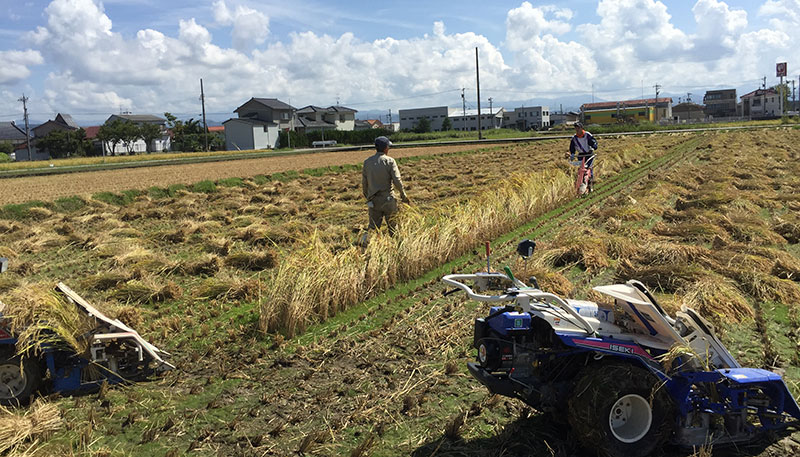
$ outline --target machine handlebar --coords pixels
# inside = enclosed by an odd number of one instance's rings
[[[456,287],[455,291],[462,290],[466,292],[469,298],[477,301],[488,302],[495,302],[512,301],[516,298],[516,294],[490,295],[479,294],[461,281],[468,280],[475,280],[481,278],[496,278],[511,281],[505,274],[499,273],[484,273],[480,274],[454,274],[443,276],[442,281],[449,285]]]
[[[504,279],[513,283],[513,279],[502,273],[482,273],[478,274],[454,274],[443,276],[442,281],[457,288],[445,293],[449,294],[461,289],[466,292],[469,298],[477,301],[493,303],[515,301],[522,294],[534,300],[548,303],[557,307],[568,314],[577,321],[586,333],[590,334],[594,333],[592,325],[573,308],[566,303],[561,297],[551,293],[544,292],[538,289],[521,290],[515,287],[508,290],[505,294],[499,295],[488,295],[476,293],[472,288],[462,282],[468,280],[487,280],[490,278]]]
[[[576,166],[580,166],[587,161],[595,158],[597,154],[592,154],[591,156],[583,158],[584,159],[573,161],[568,161],[570,165]]]

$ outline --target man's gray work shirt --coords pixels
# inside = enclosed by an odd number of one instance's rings
[[[382,152],[377,152],[376,154],[366,159],[363,165],[362,172],[362,185],[364,197],[370,202],[376,197],[394,195],[392,191],[392,183],[404,200],[406,197],[398,167],[394,159]]]

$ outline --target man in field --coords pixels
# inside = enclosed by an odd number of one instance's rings
[[[385,219],[390,235],[394,235],[396,228],[396,217],[398,210],[398,205],[394,193],[394,188],[398,191],[403,202],[411,204],[403,187],[399,170],[394,159],[387,154],[392,143],[386,136],[381,136],[375,139],[376,153],[364,161],[362,172],[362,182],[363,194],[367,201],[369,216],[369,223],[368,230],[379,229]]]
[[[585,130],[583,126],[579,121],[574,124],[575,130],[575,134],[571,140],[568,157],[571,162],[577,159],[579,162],[586,159],[586,167],[591,170],[589,186],[590,192],[594,182],[594,174],[593,170],[595,150],[598,148],[598,143],[591,133]]]

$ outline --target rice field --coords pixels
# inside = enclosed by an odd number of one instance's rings
[[[172,165],[167,165],[39,176],[0,179],[0,205],[38,200],[46,202],[76,196],[87,197],[104,192],[146,191],[152,187],[163,187],[167,185],[188,185],[207,180],[254,178],[259,180],[274,174],[355,164],[361,163],[369,155],[369,151],[338,151],[256,158],[247,158],[247,152],[231,154],[238,160]],[[397,157],[428,156],[474,150],[474,145],[455,145],[444,147],[393,149],[392,156]],[[174,158],[175,154],[155,155],[121,156],[109,158],[109,162],[117,164]],[[61,160],[55,164],[59,167],[80,165],[85,161],[97,165],[97,157]],[[192,158],[218,154],[214,153],[192,153],[187,157]],[[24,166],[27,162],[11,164]]]
[[[62,280],[93,303],[136,328],[146,339],[174,354],[179,368],[156,381],[108,389],[90,395],[50,400],[59,416],[21,439],[9,432],[9,444],[28,455],[349,455],[353,456],[438,455],[580,455],[565,430],[518,402],[489,395],[466,372],[473,320],[487,311],[456,294],[442,299],[438,277],[425,273],[458,257],[474,270],[482,265],[478,246],[569,202],[572,184],[562,158],[564,145],[556,141],[400,159],[400,168],[415,206],[404,208],[400,237],[374,236],[365,252],[355,245],[367,224],[360,189],[360,169],[346,166],[266,176],[246,176],[144,188],[57,199],[42,204],[5,207],[0,212],[0,255],[12,258],[10,272],[0,276],[0,297],[5,301],[21,290]],[[634,277],[643,281],[672,309],[687,303],[717,323],[739,361],[751,366],[782,368],[792,383],[800,381],[797,303],[800,299],[800,205],[797,130],[667,135],[602,140],[598,185],[650,159],[692,141],[687,158],[569,219],[538,241],[540,248],[527,265],[499,251],[497,262],[507,262],[521,278],[535,273],[543,288],[578,298],[592,298],[591,286]],[[17,411],[0,416],[0,424],[26,424]]]

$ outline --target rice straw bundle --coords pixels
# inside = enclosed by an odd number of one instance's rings
[[[33,352],[40,352],[43,346],[58,347],[66,346],[79,354],[84,353],[87,348],[87,341],[77,339],[91,330],[94,324],[93,319],[79,311],[75,305],[54,291],[52,287],[41,284],[23,284],[4,296],[5,307],[3,311],[4,317],[9,318],[12,333],[18,335],[17,352],[21,354]]]
[[[705,359],[700,356],[693,348],[685,344],[676,343],[664,354],[656,358],[664,367],[666,373],[671,373],[673,369],[677,370],[685,366],[692,369],[701,368],[706,371],[709,371],[709,361],[707,355]],[[682,364],[675,366],[675,362],[680,359]]]
[[[25,411],[20,410],[20,414],[5,408],[0,407],[0,452],[15,451],[24,443],[32,441],[41,437],[45,437],[61,429],[63,423],[59,409],[55,404],[39,399],[35,401],[31,407]]]

